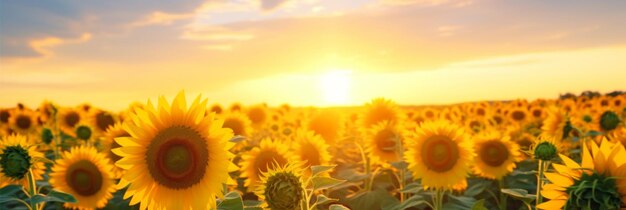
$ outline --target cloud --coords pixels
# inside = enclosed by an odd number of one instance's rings
[[[144,18],[134,22],[129,25],[132,27],[138,27],[154,25],[170,25],[175,22],[178,21],[182,20],[186,20],[194,17],[194,14],[192,13],[175,14],[162,12],[160,11],[155,11],[144,17]]]
[[[261,9],[266,10],[270,10],[274,9],[278,7],[284,3],[288,1],[286,0],[261,0]]]

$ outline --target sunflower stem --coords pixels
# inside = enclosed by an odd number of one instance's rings
[[[538,162],[538,170],[536,196],[536,206],[537,206],[542,203],[541,189],[543,184],[544,165],[544,164],[543,160],[539,159]]]
[[[32,198],[37,194],[36,189],[36,184],[33,173],[32,174],[32,169],[29,169],[27,177],[29,185],[29,191],[28,189],[29,195],[29,197]],[[39,209],[37,204],[34,201],[34,199],[30,199],[30,209]]]
[[[435,194],[435,198],[434,196],[433,200],[435,207],[434,209],[436,210],[440,210],[443,209],[443,197],[444,193],[443,189],[436,189]]]
[[[498,205],[500,210],[506,210],[507,206],[507,198],[506,196],[501,190],[505,188],[504,179],[505,178],[502,178],[498,180],[498,181],[500,192],[500,200]]]

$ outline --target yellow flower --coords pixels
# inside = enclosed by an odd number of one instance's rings
[[[223,183],[232,183],[228,172],[237,167],[229,161],[234,157],[228,150],[234,145],[228,140],[232,138],[232,133],[227,129],[222,127],[223,122],[215,119],[213,112],[205,116],[207,99],[203,100],[198,96],[188,108],[184,93],[181,91],[170,105],[162,96],[156,109],[149,100],[144,110],[138,108],[122,126],[131,136],[114,138],[120,147],[112,151],[123,158],[115,164],[126,171],[120,182],[120,188],[128,184],[128,189],[124,195],[124,199],[131,197],[130,205],[140,203],[140,209],[148,208],[153,209],[199,209],[216,208],[215,196],[223,196]]]
[[[403,135],[401,131],[396,124],[394,125],[385,121],[377,124],[368,130],[365,136],[364,143],[365,148],[366,152],[370,155],[371,162],[374,163],[389,164],[389,163],[398,161],[402,158],[398,152],[399,145],[403,140]]]
[[[111,151],[121,146],[113,139],[120,137],[130,137],[130,134],[123,129],[122,123],[117,123],[108,128],[101,142],[103,151],[111,162],[111,164],[116,164],[114,163],[122,158],[116,154]],[[121,178],[123,174],[124,170],[117,166],[113,165],[112,169],[113,177],[117,179]]]
[[[20,184],[26,188],[29,184],[27,178],[29,170],[31,170],[36,181],[41,179],[45,169],[44,163],[38,160],[44,158],[43,154],[37,150],[36,146],[31,143],[24,135],[15,135],[5,136],[0,142],[0,166],[1,170],[0,175],[0,188],[10,184]]]
[[[511,141],[509,136],[501,136],[498,132],[493,131],[476,136],[474,139],[474,149],[477,156],[474,168],[475,173],[483,177],[491,179],[500,179],[512,171],[516,166],[516,162],[521,161],[521,155],[519,146],[514,142]]]
[[[315,134],[311,131],[305,130],[297,130],[293,137],[293,154],[297,161],[304,163],[303,165],[308,167],[318,165],[326,165],[330,162],[331,156],[329,152],[329,147],[324,140],[320,136]],[[306,169],[306,174],[309,174],[310,168]]]
[[[96,148],[85,146],[71,148],[69,152],[64,152],[61,159],[57,160],[50,175],[50,183],[56,190],[72,194],[76,199],[78,203],[66,203],[65,207],[69,208],[84,209],[90,209],[103,208],[112,197],[116,189],[112,174],[111,173],[112,166],[104,154],[98,153]]]
[[[334,145],[341,137],[342,131],[344,128],[343,119],[339,112],[331,110],[324,110],[319,113],[315,115],[308,120],[307,128],[312,131],[319,135],[330,145]]]
[[[267,109],[264,105],[260,105],[252,106],[247,109],[246,114],[252,123],[253,127],[258,128],[256,129],[263,127],[266,122],[268,121],[269,117],[269,115]]]
[[[387,121],[390,123],[395,124],[401,122],[402,116],[397,105],[393,102],[382,98],[378,98],[373,100],[369,103],[365,105],[365,111],[361,115],[359,120],[361,129],[367,129],[381,122]]]
[[[13,131],[22,134],[26,135],[32,133],[36,130],[37,126],[37,114],[31,110],[26,108],[21,109],[13,109],[10,114],[9,123]]]
[[[537,206],[538,209],[585,209],[589,208],[596,209],[620,209],[621,203],[626,202],[626,179],[622,179],[626,176],[626,152],[621,144],[612,144],[604,139],[599,146],[592,141],[588,142],[589,146],[583,143],[582,154],[582,163],[580,164],[563,155],[559,155],[564,164],[553,163],[552,165],[556,172],[544,174],[551,183],[545,185],[541,191],[541,195],[550,200]]]
[[[304,199],[304,189],[303,185],[304,183],[300,172],[301,170],[297,163],[289,163],[284,166],[275,165],[266,172],[262,173],[258,187],[254,192],[259,198],[263,202],[261,206],[266,209],[281,210],[289,210],[300,209],[301,204]]]
[[[240,163],[240,169],[241,173],[240,177],[247,178],[244,183],[244,186],[249,187],[257,184],[258,180],[260,179],[261,173],[266,172],[270,169],[272,169],[275,163],[280,166],[284,166],[292,155],[288,152],[288,147],[278,141],[273,141],[269,139],[263,139],[258,147],[256,147],[242,155],[242,159]]]
[[[414,136],[407,140],[407,149],[404,158],[408,165],[408,169],[412,172],[414,179],[422,178],[422,183],[426,188],[445,189],[452,189],[456,186],[462,185],[466,181],[466,177],[470,171],[470,166],[475,155],[473,150],[471,141],[461,128],[453,124],[443,121],[424,122],[417,128]]]
[[[57,117],[58,125],[61,130],[66,134],[71,136],[75,136],[75,129],[78,124],[86,119],[84,112],[76,109],[68,108],[63,108],[59,110]]]
[[[251,133],[251,122],[246,115],[243,114],[239,112],[230,112],[221,117],[224,121],[224,125],[223,126],[232,130],[234,134],[234,135],[239,136],[250,137]]]

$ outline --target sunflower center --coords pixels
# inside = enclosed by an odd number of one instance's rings
[[[65,115],[67,116],[64,117],[65,123],[66,125],[70,127],[74,127],[78,122],[80,120],[80,116],[75,112],[71,112]]]
[[[100,130],[105,131],[108,127],[113,125],[115,122],[112,115],[106,112],[99,112],[96,116],[96,125]]]
[[[383,152],[392,153],[396,151],[396,137],[395,133],[391,130],[389,129],[385,129],[378,132],[377,133],[374,140],[375,140],[376,145],[377,149]]]
[[[237,119],[232,119],[232,118],[224,121],[223,127],[232,129],[234,134],[237,135],[246,135],[244,132],[244,127],[243,122]]]
[[[101,190],[103,183],[103,175],[95,164],[90,161],[86,160],[80,160],[70,166],[67,170],[66,181],[71,188],[78,194],[82,196],[90,196],[95,194]]]
[[[525,119],[526,115],[521,111],[517,110],[511,113],[513,114],[511,115],[513,119],[517,121],[521,121]]]
[[[501,165],[508,159],[509,153],[509,152],[505,145],[501,142],[496,140],[492,140],[485,143],[483,145],[480,149],[479,153],[480,159],[488,165],[493,167],[497,167]]]
[[[542,113],[542,111],[538,109],[534,109],[532,113],[534,117],[539,118],[537,117],[541,117]]]
[[[615,113],[611,111],[606,111],[601,115],[600,120],[600,126],[603,130],[608,131],[612,130],[616,128],[620,122],[619,116]]]
[[[457,144],[450,138],[445,136],[436,135],[428,138],[424,143],[422,149],[422,158],[427,168],[434,171],[439,172],[446,172],[454,167],[459,158],[459,149]]]
[[[477,114],[480,116],[485,116],[486,112],[483,108],[480,108],[477,110]]]
[[[3,111],[0,111],[0,122],[4,123],[8,123],[8,118],[9,120],[10,115],[9,111],[5,110],[1,110]]]
[[[287,210],[294,209],[299,209],[300,202],[303,197],[303,190],[302,185],[300,181],[294,174],[285,172],[281,172],[269,177],[266,183],[264,195],[265,195],[268,206],[271,209]]]
[[[31,118],[27,116],[23,115],[18,115],[16,121],[16,125],[21,129],[26,129],[30,128],[32,121],[31,123]]]
[[[91,129],[87,126],[80,126],[76,128],[76,134],[77,138],[81,139],[82,140],[87,140],[91,138],[92,133]]]
[[[209,158],[209,153],[206,140],[197,132],[191,128],[182,126],[174,126],[163,130],[156,135],[148,147],[146,159],[151,176],[160,184],[173,189],[181,189],[188,188],[196,184],[204,177]]]
[[[29,169],[31,165],[31,158],[26,149],[20,146],[7,146],[4,150],[0,157],[0,166],[2,167],[2,171],[6,176],[16,180],[24,178]]]
[[[274,168],[273,165],[274,164],[278,163],[279,165],[283,165],[288,162],[287,161],[284,157],[277,152],[273,150],[265,150],[267,151],[262,151],[256,159],[255,164],[255,172],[258,171],[263,172],[263,173],[267,172],[269,168]]]
[[[583,173],[581,179],[576,180],[574,184],[566,189],[566,193],[570,196],[567,200],[566,206],[563,209],[619,209],[621,204],[621,197],[616,185],[615,177],[607,177],[596,172],[590,175],[586,173]]]

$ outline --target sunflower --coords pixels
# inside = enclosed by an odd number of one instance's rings
[[[131,197],[130,205],[140,203],[140,208],[161,209],[197,209],[216,208],[215,196],[223,196],[223,183],[232,183],[228,173],[230,169],[237,169],[230,160],[234,156],[228,150],[234,145],[228,140],[232,138],[232,133],[227,129],[222,127],[223,122],[215,119],[214,113],[204,116],[207,100],[201,100],[200,95],[195,99],[190,107],[187,107],[185,94],[181,91],[175,98],[171,105],[162,96],[156,109],[149,100],[144,109],[136,109],[134,113],[130,113],[130,119],[123,124],[124,130],[129,133],[131,137],[119,137],[114,139],[121,147],[111,150],[122,158],[115,164],[126,171],[122,178],[121,187],[128,185],[128,189],[124,195],[124,199]]]
[[[215,104],[211,106],[210,111],[215,113],[218,114],[222,114],[223,110],[224,111],[221,105],[219,104]]]
[[[75,126],[75,132],[74,130],[75,137],[76,139],[81,141],[82,143],[93,144],[95,139],[96,139],[96,132],[94,127],[89,124],[85,123],[80,123]]]
[[[293,137],[293,143],[292,147],[294,156],[296,160],[302,162],[306,166],[326,165],[330,162],[331,156],[329,152],[329,147],[326,143],[321,136],[317,135],[311,131],[301,129],[296,131]],[[310,172],[310,169],[307,169],[306,172]]]
[[[55,189],[72,194],[76,199],[78,203],[66,203],[64,207],[78,209],[90,209],[103,208],[112,197],[116,189],[112,173],[111,175],[112,166],[103,153],[98,153],[94,147],[82,146],[72,148],[68,151],[64,152],[61,159],[57,160],[50,175],[50,183]]]
[[[108,128],[101,142],[102,144],[103,151],[111,162],[113,164],[122,158],[116,154],[111,151],[121,146],[113,139],[120,137],[130,137],[130,134],[124,130],[121,123],[117,123],[112,126]],[[112,169],[113,177],[117,179],[122,177],[123,173],[123,169],[114,165],[113,165]]]
[[[342,131],[344,128],[343,118],[339,112],[332,110],[324,110],[309,119],[306,127],[310,130],[318,134],[330,145],[334,145],[341,137]]]
[[[571,135],[574,128],[570,120],[569,116],[560,110],[555,108],[551,108],[548,112],[547,116],[543,123],[542,127],[541,127],[543,134],[557,137],[560,139],[566,139]]]
[[[9,119],[11,115],[11,110],[9,109],[0,109],[0,125],[5,125],[9,123]]]
[[[595,117],[594,118],[594,122],[597,128],[602,131],[607,132],[613,131],[614,129],[618,128],[622,121],[617,113],[612,110],[608,109],[601,109],[604,111],[599,112],[597,116]]]
[[[371,162],[374,163],[389,164],[387,163],[395,162],[401,160],[401,154],[399,154],[398,149],[403,140],[404,135],[398,127],[397,125],[394,125],[385,121],[377,124],[368,130],[365,136],[365,144],[364,144],[366,152],[370,155]]]
[[[272,169],[262,173],[259,186],[253,191],[259,198],[259,200],[263,201],[261,207],[265,209],[280,210],[289,210],[300,209],[301,204],[305,200],[304,195],[304,184],[302,176],[300,172],[301,170],[298,166],[298,164],[289,163],[284,166],[280,166],[279,164],[274,165]]]
[[[589,141],[589,146],[583,143],[582,154],[582,164],[577,163],[571,159],[564,155],[559,155],[564,164],[553,163],[552,165],[556,172],[552,173],[546,173],[545,176],[551,183],[544,186],[541,195],[551,200],[536,206],[540,209],[619,209],[622,203],[626,201],[626,179],[622,179],[626,176],[626,152],[621,144],[612,144],[604,139],[599,146],[594,141]]]
[[[41,103],[37,110],[38,114],[39,112],[38,118],[39,122],[40,122],[43,124],[47,123],[52,116],[56,111],[55,105],[48,101],[45,101]]]
[[[530,119],[530,114],[526,109],[526,107],[514,107],[516,108],[511,108],[508,112],[509,118],[514,122],[522,124]]]
[[[41,180],[45,169],[44,163],[38,160],[44,158],[43,154],[37,150],[36,146],[29,142],[25,136],[17,134],[19,135],[15,135],[5,136],[0,143],[0,165],[1,169],[0,176],[0,188],[10,184],[20,184],[25,187],[29,186],[27,174],[31,169],[35,180]]]
[[[246,114],[252,123],[252,124],[255,128],[259,128],[263,126],[265,122],[269,119],[268,114],[269,116],[267,109],[264,105],[258,105],[248,108]]]
[[[94,132],[99,133],[104,133],[109,127],[115,125],[116,121],[115,117],[111,113],[93,108],[91,112],[90,113],[91,120],[93,123],[95,128]]]
[[[22,109],[13,109],[10,115],[9,122],[11,129],[15,132],[26,135],[31,133],[35,131],[37,127],[37,114],[31,110],[26,108]]]
[[[66,134],[71,136],[75,136],[75,133],[76,125],[80,123],[82,121],[80,120],[85,120],[84,113],[84,112],[77,109],[67,108],[63,108],[59,110],[58,117],[58,124],[60,129]]]
[[[520,162],[522,158],[519,147],[515,142],[511,141],[509,136],[501,136],[498,132],[493,131],[484,133],[474,138],[474,149],[477,155],[476,161],[474,166],[474,172],[479,175],[491,179],[500,179],[512,171],[516,166],[516,162]]]
[[[271,170],[275,163],[280,166],[284,166],[292,155],[288,152],[288,147],[282,143],[268,139],[262,139],[258,147],[256,147],[242,155],[242,159],[240,163],[241,178],[247,178],[244,183],[244,186],[249,187],[256,185],[261,176],[261,173],[267,172],[270,168]]]
[[[426,188],[445,189],[451,189],[462,184],[470,171],[470,166],[475,155],[473,149],[471,141],[468,136],[463,132],[462,128],[444,121],[423,122],[417,129],[413,138],[407,141],[407,150],[403,156],[408,164],[408,169],[412,172],[414,179],[422,178],[422,183]]]
[[[426,107],[421,110],[421,115],[425,120],[430,121],[436,120],[438,116],[437,110],[434,110],[436,109],[430,107]]]
[[[251,122],[247,116],[239,112],[228,112],[230,113],[226,113],[223,117],[221,117],[224,121],[223,127],[231,129],[233,131],[234,135],[239,136],[249,137],[251,134]]]
[[[569,147],[566,148],[556,137],[548,135],[541,135],[536,138],[534,143],[529,150],[532,151],[534,159],[538,160],[549,161],[556,158],[559,153],[567,153]]]
[[[400,123],[402,116],[397,105],[390,100],[385,99],[381,98],[378,98],[373,100],[369,103],[365,105],[365,111],[361,115],[359,120],[359,124],[362,129],[368,129],[373,126],[381,122],[386,121],[393,124]]]

